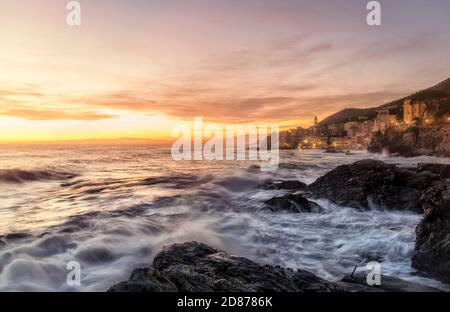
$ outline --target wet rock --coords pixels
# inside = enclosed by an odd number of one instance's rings
[[[279,180],[275,181],[270,181],[266,184],[261,186],[261,188],[266,189],[284,190],[282,189],[290,190],[302,190],[306,188],[307,186],[306,184],[300,181],[296,180]]]
[[[25,233],[11,233],[6,235],[3,237],[7,240],[17,240],[26,238],[31,237],[31,234]]]
[[[163,249],[154,259],[152,267],[135,270],[127,281],[118,284],[110,288],[109,292],[140,292],[144,291],[153,292],[202,292],[224,291],[251,292],[296,292],[315,291],[320,292],[341,291],[345,290],[336,284],[328,282],[308,272],[301,270],[294,270],[259,264],[248,259],[230,255],[202,243],[194,242],[175,244]]]
[[[315,164],[294,163],[292,163],[292,162],[290,163],[281,163],[279,164],[279,168],[295,170],[299,170],[303,171],[308,170],[320,168],[321,167]]]
[[[318,179],[312,184],[308,186],[308,191],[314,198],[326,198],[340,205],[361,209],[366,209],[370,208],[372,204],[381,209],[389,209],[408,210],[422,213],[423,211],[419,202],[422,192],[442,179],[439,175],[429,171],[420,171],[416,169],[401,168],[380,161],[367,159],[359,161],[349,165],[343,165],[336,168]]]
[[[438,175],[442,178],[445,179],[449,179],[450,177],[450,164],[445,164],[425,163],[419,163],[417,167],[417,171],[420,172],[430,172]]]
[[[300,212],[313,212],[318,213],[323,210],[319,205],[307,199],[300,194],[290,194],[280,197],[275,197],[265,201],[265,203],[271,211]]]
[[[332,148],[326,148],[328,149],[324,150],[324,153],[330,153],[334,154],[339,153],[344,153],[344,151],[340,149]]]
[[[350,276],[345,276],[341,281],[347,285],[347,287],[351,288],[351,285],[359,285],[363,287],[362,291],[375,291],[398,292],[440,292],[440,290],[435,288],[418,284],[394,277],[391,276],[381,275],[380,282],[379,286],[375,285],[371,286],[367,284],[367,276],[369,272],[360,272]]]
[[[446,282],[450,282],[450,179],[437,186],[431,188],[424,193],[421,199],[421,203],[426,212],[423,219],[416,228],[416,238],[415,253],[412,259],[412,266],[417,269]]]

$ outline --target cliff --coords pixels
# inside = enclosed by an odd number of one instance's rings
[[[403,156],[432,155],[450,157],[450,124],[443,125],[438,125],[422,127],[411,127],[404,131],[400,131],[395,129],[390,129],[384,134],[378,133],[373,136],[372,141],[368,148],[370,152],[380,153],[386,150],[390,153],[397,153]]]
[[[359,109],[354,108],[350,108],[342,110],[329,116],[320,122],[319,125],[324,126],[334,123],[341,123],[351,121],[358,120],[358,117],[366,117],[372,120],[376,117],[378,109],[384,109],[389,108],[391,114],[397,114],[398,116],[402,116],[403,110],[403,103],[405,99],[410,99],[413,101],[423,101],[427,102],[434,101],[441,103],[442,113],[448,113],[450,110],[450,78],[449,78],[431,87],[412,94],[410,95],[379,106]]]

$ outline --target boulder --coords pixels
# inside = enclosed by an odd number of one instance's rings
[[[368,209],[373,205],[378,208],[383,209],[393,209],[414,211],[419,213],[423,213],[419,200],[423,191],[430,187],[442,179],[438,174],[428,171],[421,171],[414,168],[400,168],[394,165],[387,164],[381,161],[368,159],[355,162],[352,164],[339,166],[318,179],[313,183],[307,189],[311,196],[318,198],[325,198],[339,205],[361,209]]]
[[[109,292],[205,292],[222,291],[245,292],[299,292],[314,291],[319,292],[342,291],[346,290],[336,284],[324,280],[306,271],[289,269],[256,263],[248,259],[230,255],[202,243],[196,242],[187,242],[166,247],[156,256],[151,267],[138,269],[133,272],[129,280],[118,284],[110,288]]]
[[[302,171],[320,168],[320,166],[315,164],[308,164],[295,162],[291,162],[289,163],[280,163],[278,167],[283,169],[298,170]]]
[[[435,288],[407,281],[396,277],[381,275],[380,280],[380,285],[369,286],[367,282],[367,276],[369,272],[359,272],[352,276],[346,275],[341,281],[350,287],[350,285],[358,285],[372,289],[372,291],[400,292],[440,292],[440,290]]]
[[[271,181],[268,183],[264,185],[262,185],[262,188],[267,189],[284,190],[282,189],[291,190],[302,190],[306,188],[307,186],[306,184],[300,181],[294,180],[279,180],[275,181]]]
[[[323,210],[319,205],[307,199],[300,194],[290,194],[280,197],[275,197],[265,201],[265,203],[271,211],[298,212],[313,212],[317,213]]]
[[[420,271],[425,272],[445,282],[450,282],[450,179],[437,186],[431,188],[425,192],[421,198],[421,204],[426,212],[423,219],[416,228],[416,238],[415,253],[412,259],[412,266]]]
[[[450,177],[450,164],[446,164],[428,163],[419,163],[417,167],[417,171],[420,172],[430,172],[438,175],[442,178],[445,179],[449,179]]]

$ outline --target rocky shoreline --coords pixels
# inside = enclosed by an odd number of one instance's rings
[[[321,207],[308,199],[322,198],[343,206],[360,209],[405,210],[423,214],[423,219],[417,227],[415,252],[412,258],[412,266],[421,273],[445,282],[450,283],[450,165],[438,164],[420,164],[414,168],[403,168],[373,160],[364,160],[337,167],[307,186],[298,181],[286,181],[270,182],[267,187],[289,190],[290,194],[280,197],[275,197],[265,202],[268,210],[274,213],[288,212],[301,213],[321,213]],[[154,258],[153,265],[147,268],[136,269],[128,280],[111,287],[108,291],[144,291],[161,292],[174,291],[189,292],[193,291],[292,292],[314,291],[323,292],[370,291],[436,291],[436,289],[411,283],[392,277],[383,277],[383,284],[378,287],[368,286],[362,273],[346,277],[338,282],[329,282],[306,271],[259,264],[245,258],[234,256],[199,242],[187,242],[166,247]]]
[[[384,134],[380,133],[373,135],[372,140],[368,148],[369,151],[373,153],[381,153],[385,150],[392,154],[397,154],[406,157],[413,157],[422,155],[448,157],[450,156],[450,124],[441,124],[443,125],[419,126],[413,126],[403,131],[393,128],[388,129]]]
[[[307,271],[284,268],[278,266],[262,265],[245,258],[234,256],[202,243],[193,241],[180,244],[174,244],[163,249],[155,258],[151,267],[137,269],[133,271],[128,281],[122,282],[110,288],[107,292],[376,292],[389,291],[404,292],[408,291],[437,292],[437,289],[412,283],[392,277],[382,276],[383,283],[379,286],[368,286],[366,282],[366,273],[361,273],[351,276],[347,276],[339,282],[329,282]]]
[[[135,270],[128,281],[116,285],[108,290],[113,292],[136,291],[153,291],[157,292],[164,291],[197,292],[226,291],[237,292],[257,292],[274,291],[278,292],[311,291],[332,291],[338,289],[337,285],[328,282],[308,272],[300,270],[296,271],[289,269],[267,265],[261,265],[248,259],[230,255],[202,243],[194,242],[188,242],[181,244],[175,244],[165,248],[156,256],[151,267]]]

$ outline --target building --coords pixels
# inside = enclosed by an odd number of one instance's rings
[[[347,142],[349,141],[337,142],[337,143],[341,144],[343,148],[356,148],[361,149],[368,146],[370,142],[372,135],[372,131],[374,126],[374,122],[365,118],[358,118],[359,121],[352,121],[344,123],[344,129],[347,135],[347,137],[351,143]]]
[[[279,144],[280,148],[284,149],[285,148],[289,148],[289,145],[287,140],[287,136],[288,132],[286,131],[281,131],[279,134]]]
[[[419,119],[427,118],[427,105],[423,102],[418,102],[412,103],[412,101],[408,99],[404,101],[403,108],[403,119],[405,123],[409,125],[414,123],[416,118]]]
[[[346,132],[345,134],[344,124],[342,123],[335,123],[328,125],[328,135],[335,137],[338,137],[345,136]]]
[[[312,131],[309,129],[305,129],[301,127],[297,127],[297,128],[284,131],[280,132],[279,139],[279,144],[282,149],[292,148],[294,149],[299,147],[303,144],[302,143],[306,137],[310,136]]]
[[[446,110],[445,109],[445,103],[440,100],[418,101],[413,101],[408,99],[403,102],[403,117],[405,124],[410,125],[415,123],[418,118],[421,123],[432,124],[436,122],[440,122],[445,121],[446,115],[442,116],[442,109]]]
[[[316,137],[320,135],[320,128],[318,124],[318,118],[319,117],[315,116],[313,125],[312,130],[312,132],[313,136],[317,136]]]
[[[375,132],[379,132],[377,131],[384,133],[387,129],[396,125],[397,124],[397,120],[396,115],[390,115],[389,113],[389,109],[379,109],[381,110],[377,110],[378,114],[377,118],[375,119],[374,124],[372,131]]]
[[[352,121],[344,124],[344,129],[346,132],[348,137],[353,137],[357,135],[357,134],[361,132],[361,123],[356,121]]]
[[[372,131],[374,126],[374,122],[370,120],[365,120],[367,121],[362,122],[361,127],[361,134],[362,134],[366,136],[371,136]]]
[[[336,138],[332,138],[332,142],[331,143],[334,148],[341,149],[350,149],[355,147],[354,143],[352,139],[353,138],[345,137],[334,137]]]

